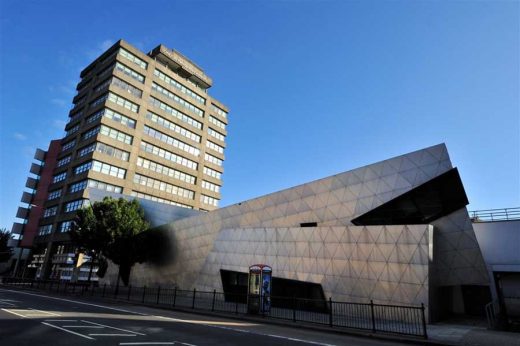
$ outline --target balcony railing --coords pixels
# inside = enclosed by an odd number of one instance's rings
[[[473,222],[488,222],[505,221],[520,220],[520,207],[513,208],[493,209],[486,210],[470,211],[469,210],[469,214]]]

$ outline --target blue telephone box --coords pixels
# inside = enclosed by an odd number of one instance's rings
[[[248,290],[248,295],[247,299],[248,307],[248,313],[254,314],[265,313],[269,313],[271,306],[271,287],[272,269],[270,266],[262,264],[257,264],[249,267]]]

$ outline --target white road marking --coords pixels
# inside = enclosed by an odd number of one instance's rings
[[[117,330],[122,331],[129,333],[140,335],[144,336],[145,334],[137,332],[130,330],[123,329],[110,326],[97,323],[84,320],[80,320],[83,322],[95,325],[100,326]]]
[[[123,309],[116,308],[95,304],[66,299],[36,294],[25,292],[10,290],[0,289],[0,291],[6,291],[15,293],[47,298],[47,299],[51,299],[73,303],[97,307],[111,310],[129,313],[144,316],[152,316],[158,318],[166,319],[181,322],[186,322],[186,321],[179,319],[156,315],[151,315],[132,311]],[[296,341],[309,344],[324,346],[334,346],[336,345],[305,340],[297,339],[276,335],[271,334],[267,334],[255,332],[222,326],[213,325],[209,324],[202,324],[210,327],[224,329],[243,333],[247,333],[266,336]],[[146,335],[141,333],[131,331],[131,332],[139,335]],[[189,346],[191,344],[180,343]],[[110,328],[117,329],[117,328],[106,326]],[[93,323],[92,321],[87,323]]]
[[[119,345],[173,345],[176,343],[174,342],[121,342],[123,343],[119,343]]]
[[[2,310],[9,313],[16,315],[23,318],[27,318],[27,317],[21,314],[19,314],[13,311],[7,310],[9,309],[3,309],[2,307],[1,311]]]
[[[90,333],[87,335],[92,336],[121,336],[125,337],[126,336],[134,337],[137,335],[133,334],[90,334]]]
[[[220,325],[208,324],[200,323],[203,325],[210,327],[228,330],[243,333],[266,336],[271,337],[294,341],[310,344],[324,346],[334,346],[336,345],[305,340],[281,336],[279,335],[261,333],[253,331],[234,328],[224,326]],[[155,317],[163,319],[170,320],[178,322],[185,322],[187,321],[179,319],[168,317],[160,316],[156,315]],[[187,346],[191,344],[181,343]]]
[[[59,314],[46,311],[38,310],[39,309],[28,308],[28,309],[36,311],[47,314],[55,316],[63,316]]]
[[[45,311],[29,308],[25,309],[1,309],[7,312],[11,313],[24,318],[39,317],[43,317],[47,315],[54,316],[61,316],[61,315]],[[35,311],[35,313],[32,312]]]
[[[55,319],[47,319],[44,321],[49,322],[75,322],[78,320],[63,320],[59,319],[61,320]]]
[[[98,326],[93,326],[77,325],[64,325],[63,328],[85,328],[102,329],[106,327]]]
[[[244,333],[258,335],[276,338],[293,341],[309,344],[315,345],[326,346],[335,346],[337,345],[306,340],[288,337],[279,335],[271,334],[267,334],[254,331],[244,330],[240,329],[221,326],[210,326],[212,327]]]
[[[331,344],[319,343],[321,342],[316,342],[294,338],[286,337],[278,335],[268,334],[264,334],[270,337],[293,341],[311,344],[325,346],[335,346]]]
[[[127,310],[118,308],[115,308],[107,306],[89,303],[66,299],[49,296],[31,293],[27,292],[17,291],[12,290],[0,289],[0,291],[4,291],[21,294],[24,294],[32,296],[43,297],[48,299],[52,299],[62,301],[79,304],[84,305],[97,307],[112,310],[121,312],[130,313],[143,316],[149,316],[149,314],[141,313]]]
[[[183,345],[190,346],[197,346],[192,344],[180,342],[176,341],[176,343],[179,343]]]
[[[56,326],[52,324],[44,322],[40,322],[43,324],[57,329],[76,335],[85,338],[93,340],[95,340],[95,339],[89,336],[88,336],[78,333],[69,330],[58,326]]]

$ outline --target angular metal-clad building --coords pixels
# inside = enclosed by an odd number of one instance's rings
[[[304,287],[310,298],[332,297],[336,300],[406,305],[424,303],[428,308],[430,319],[435,320],[452,309],[461,299],[470,300],[480,293],[488,291],[488,276],[466,207],[468,201],[457,169],[453,167],[444,143],[417,151],[213,211],[179,219],[156,229],[167,235],[170,241],[170,247],[161,263],[147,263],[135,266],[132,272],[132,283],[145,285],[167,284],[189,289],[229,291],[238,292],[244,289],[243,278],[251,264],[264,263],[272,266],[274,279],[278,279],[279,292],[283,292],[283,287]],[[106,282],[115,282],[115,268],[111,268],[105,278]]]

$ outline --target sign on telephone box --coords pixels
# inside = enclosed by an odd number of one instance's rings
[[[254,314],[265,313],[269,313],[271,306],[271,293],[272,273],[272,269],[270,266],[262,264],[256,264],[249,267],[248,288],[248,313]]]

